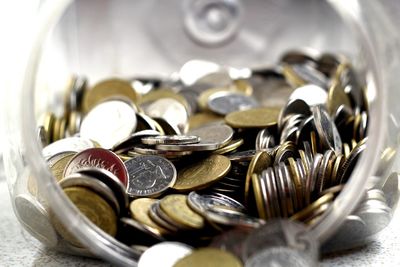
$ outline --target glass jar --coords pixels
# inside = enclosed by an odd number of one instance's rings
[[[326,52],[343,53],[350,58],[356,70],[366,78],[366,92],[369,102],[370,117],[368,135],[368,145],[345,187],[325,214],[320,222],[308,231],[322,244],[330,238],[356,207],[366,189],[383,187],[392,170],[399,140],[398,120],[400,115],[400,107],[397,103],[399,92],[397,87],[400,81],[399,47],[396,34],[379,2],[374,1],[264,0],[243,1],[238,0],[136,1],[95,0],[77,1],[45,1],[40,7],[38,22],[21,88],[12,88],[6,92],[5,119],[7,139],[5,143],[4,156],[5,169],[15,212],[22,225],[34,236],[50,247],[80,255],[91,254],[117,265],[136,265],[137,256],[115,240],[98,229],[73,206],[54,179],[41,152],[41,146],[37,140],[37,119],[44,111],[51,110],[57,114],[61,112],[60,101],[62,86],[70,73],[84,74],[92,83],[109,76],[129,77],[133,75],[168,75],[177,70],[186,61],[197,58],[214,61],[226,66],[255,68],[274,63],[283,52],[301,47],[306,47]],[[69,247],[52,234],[51,223],[41,217],[50,213],[66,225],[68,229],[90,252]],[[21,215],[20,208],[29,204],[16,196],[28,193],[28,183],[30,175],[37,179],[36,195],[40,208],[29,217]],[[38,217],[49,224],[48,232],[43,233],[35,221]],[[396,204],[397,199],[389,203]]]

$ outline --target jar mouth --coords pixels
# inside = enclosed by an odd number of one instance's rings
[[[26,116],[23,121],[22,141],[27,155],[32,155],[26,159],[38,180],[40,187],[45,189],[48,199],[53,200],[49,203],[52,211],[71,228],[82,243],[104,257],[118,265],[136,265],[135,259],[129,258],[121,258],[120,252],[112,250],[112,244],[117,241],[108,237],[86,218],[79,216],[77,208],[69,201],[53,178],[45,160],[41,155],[41,148],[37,142],[32,142],[32,136],[36,136],[36,121],[34,115],[34,100],[32,86],[35,82],[44,42],[67,8],[74,1],[70,0],[62,0],[60,1],[48,1],[42,8],[38,30],[34,40],[23,83],[22,92],[24,103],[20,108],[24,108]],[[354,31],[363,42],[363,50],[367,53],[366,64],[368,68],[367,76],[368,90],[377,93],[370,114],[371,118],[368,133],[368,145],[346,185],[341,193],[335,200],[328,211],[323,215],[323,219],[309,231],[321,242],[327,240],[356,206],[362,196],[360,189],[365,189],[368,181],[366,177],[370,177],[378,167],[379,155],[376,151],[381,151],[383,144],[387,112],[384,107],[386,100],[386,93],[383,89],[384,84],[381,79],[382,75],[380,71],[378,58],[373,52],[375,48],[371,39],[367,34],[365,26],[360,23],[355,7],[349,8],[338,1],[328,1],[345,19],[352,26]],[[367,169],[362,166],[369,166]]]

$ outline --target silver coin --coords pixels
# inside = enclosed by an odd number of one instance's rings
[[[328,94],[327,91],[316,85],[311,84],[300,87],[299,87],[293,91],[289,98],[289,101],[294,100],[300,100],[304,101],[307,105],[311,107],[319,105],[324,105],[327,101]]]
[[[319,138],[323,144],[326,148],[331,149],[335,152],[336,155],[340,155],[342,148],[342,143],[340,135],[334,123],[331,119],[326,111],[320,106],[312,106],[312,111],[314,118],[314,122]]]
[[[78,76],[74,76],[73,78],[71,91],[68,98],[68,107],[71,111],[75,111],[79,110],[87,84],[87,79],[86,77]]]
[[[141,256],[138,262],[138,267],[150,267],[159,266],[162,262],[162,266],[169,267],[173,267],[176,262],[180,259],[191,253],[193,250],[193,248],[185,244],[177,242],[161,242],[161,243],[154,245],[145,251]]]
[[[80,137],[70,137],[68,138],[62,139],[55,142],[43,148],[42,153],[42,154],[46,160],[57,154],[64,152],[80,152],[87,149],[96,147],[95,143],[89,139]]]
[[[195,84],[198,80],[207,75],[211,73],[219,71],[221,68],[219,65],[213,62],[204,60],[190,60],[185,63],[181,68],[179,72],[179,77],[181,81],[182,81],[184,85],[189,86]]]
[[[60,160],[60,159],[65,157],[69,155],[75,155],[76,153],[77,152],[73,152],[65,151],[67,152],[62,152],[54,155],[47,159],[47,163],[50,169],[51,168],[52,168],[56,162]]]
[[[224,207],[218,206],[214,206],[209,208],[204,212],[204,216],[209,220],[215,223],[223,225],[232,226],[240,226],[251,227],[256,228],[264,224],[266,222],[263,220],[258,218],[252,217],[241,212]]]
[[[117,199],[113,191],[104,183],[98,179],[94,179],[83,174],[79,173],[74,173],[62,179],[58,184],[64,189],[70,187],[76,186],[85,187],[97,193],[105,199],[113,208],[117,215],[120,215],[121,209]]]
[[[192,154],[192,151],[174,151],[160,150],[149,147],[147,147],[140,145],[138,145],[133,148],[133,151],[133,153],[136,153],[140,155],[156,155],[165,157],[170,159],[177,158],[178,158]],[[128,155],[135,156],[134,154],[131,153],[132,151],[128,151]]]
[[[287,102],[287,103],[284,108],[282,108],[278,118],[278,128],[281,130],[283,126],[287,116],[291,114],[301,114],[305,116],[305,117],[309,117],[311,114],[310,106],[304,101],[301,99],[292,99]]]
[[[256,139],[255,146],[255,147],[257,151],[262,150],[266,150],[274,148],[276,145],[275,137],[273,136],[268,128],[266,128],[258,132]]]
[[[245,208],[242,204],[231,198],[222,194],[218,194],[218,193],[210,195],[206,195],[206,194],[201,195],[193,191],[193,192],[189,193],[188,198],[188,205],[197,212],[201,214],[205,213],[206,211],[214,206],[225,206],[235,210],[242,211],[246,210],[245,209]]]
[[[118,202],[122,215],[125,213],[128,207],[129,203],[128,197],[126,193],[125,194],[126,189],[120,180],[111,172],[107,170],[99,168],[95,168],[91,167],[92,168],[83,168],[78,170],[77,174],[82,174],[89,178],[96,179],[102,182],[108,186],[112,191],[114,195]]]
[[[149,215],[150,217],[154,222],[155,223],[165,229],[173,233],[175,233],[179,231],[179,228],[174,225],[170,224],[161,217],[158,213],[161,209],[157,208],[159,207],[159,201],[157,201],[150,206]]]
[[[254,98],[240,93],[229,91],[221,91],[223,92],[218,92],[211,95],[208,100],[208,108],[212,111],[218,114],[222,115],[226,115],[232,112],[242,110],[258,107],[259,103]]]
[[[279,194],[278,195],[279,200],[280,204],[282,217],[283,217],[287,218],[289,213],[293,213],[293,205],[291,208],[291,212],[289,212],[288,201],[289,195],[289,191],[284,179],[281,164],[285,164],[281,162],[279,165],[274,166],[275,170],[275,174],[277,189]]]
[[[332,150],[328,150],[324,153],[322,161],[320,165],[317,177],[316,184],[316,193],[318,194],[322,192],[328,186],[330,174],[328,175],[326,174],[329,162],[334,159],[334,153]]]
[[[43,147],[48,145],[49,143],[49,141],[47,137],[47,133],[44,127],[45,126],[39,126],[37,129],[37,136],[38,140]]]
[[[131,149],[136,146],[136,145],[141,143],[141,139],[145,137],[154,136],[159,136],[160,134],[161,133],[155,130],[141,130],[143,131],[136,132],[115,144],[111,150],[117,153],[122,153],[127,151]]]
[[[228,156],[228,157],[231,161],[235,161],[239,162],[246,161],[250,162],[254,156],[257,152],[256,150],[246,150],[248,151],[243,151],[237,152]]]
[[[143,106],[144,110],[147,115],[153,118],[161,118],[168,122],[170,125],[179,129],[179,134],[183,134],[187,132],[188,128],[188,112],[183,104],[176,100],[171,98],[161,98],[144,107]]]
[[[322,88],[327,88],[328,84],[328,80],[325,75],[311,65],[309,64],[295,64],[291,66],[291,67],[294,73],[298,76],[308,84],[311,84],[316,85]]]
[[[81,124],[80,133],[81,137],[96,141],[102,147],[106,149],[110,149],[122,140],[130,136],[135,130],[137,126],[137,122],[136,113],[134,107],[125,101],[114,100],[110,100],[97,105],[86,115]]]
[[[317,153],[314,157],[314,158],[312,162],[310,170],[308,174],[306,184],[307,192],[310,192],[310,194],[316,193],[315,192],[317,186],[316,185],[318,173],[321,163],[322,163],[323,155]],[[306,204],[307,206],[310,202],[310,195],[306,194],[305,197]]]
[[[210,125],[202,127],[189,131],[186,135],[197,136],[200,138],[200,142],[196,144],[174,145],[157,145],[155,149],[174,151],[198,151],[215,150],[226,145],[232,140],[234,132],[232,128],[226,125],[219,125]]]
[[[30,195],[20,194],[15,197],[14,202],[16,211],[20,222],[23,226],[29,233],[40,241],[44,244],[50,247],[54,247],[57,245],[58,241],[57,233],[53,227],[48,214],[44,207]]]
[[[154,196],[158,196],[173,185],[176,181],[177,173],[175,166],[168,160],[162,157],[146,155],[147,156],[139,156],[131,159],[125,162],[124,163],[127,169],[129,175],[128,186],[126,191],[129,196],[133,197]]]
[[[170,144],[174,145],[185,144],[191,144],[200,142],[200,138],[198,136],[180,135],[160,135],[158,136],[145,137],[141,139],[141,140],[143,144],[151,145],[164,144]]]

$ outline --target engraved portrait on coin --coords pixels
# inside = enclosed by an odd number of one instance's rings
[[[129,177],[127,192],[131,197],[148,196],[157,196],[174,184],[177,176],[175,166],[168,160],[159,156],[146,155],[133,158],[125,162],[125,165],[128,171]]]

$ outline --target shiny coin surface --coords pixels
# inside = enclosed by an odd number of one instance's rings
[[[327,112],[320,107],[315,105],[312,109],[315,124],[319,137],[323,144],[334,151],[337,156],[341,154],[342,143],[340,135],[335,125],[329,116]]]
[[[189,144],[196,143],[200,142],[200,137],[196,136],[182,135],[160,135],[158,136],[144,137],[141,139],[142,143],[149,145],[166,144],[178,145],[181,144]]]
[[[186,192],[194,190],[198,190],[206,187],[216,182],[225,176],[229,171],[231,166],[231,162],[227,157],[220,155],[211,155],[206,158],[194,163],[184,167],[178,170],[178,176],[176,182],[173,187],[176,191],[182,192]]]
[[[165,232],[165,230],[155,223],[153,221],[150,217],[149,213],[151,205],[152,205],[159,200],[157,200],[149,198],[139,198],[131,202],[130,206],[129,206],[132,218],[136,220],[141,223],[159,230],[162,230],[159,232]]]
[[[206,194],[201,195],[193,191],[193,192],[189,193],[188,198],[188,204],[192,209],[201,214],[202,214],[214,206],[224,206],[231,209],[241,211],[245,211],[245,207],[239,202],[231,198],[221,194],[205,195]]]
[[[175,263],[179,260],[192,252],[193,248],[185,244],[177,242],[162,242],[147,249],[141,256],[138,262],[138,267],[150,267],[159,266],[162,262],[162,266],[169,267],[173,267]]]
[[[240,226],[256,228],[260,226],[266,222],[262,219],[250,216],[242,212],[229,208],[225,206],[213,206],[207,209],[204,213],[205,217],[209,220],[222,225],[233,226]]]
[[[80,135],[84,138],[96,141],[98,143],[105,149],[110,149],[119,142],[132,134],[135,130],[137,125],[136,112],[134,108],[127,102],[116,100],[111,100],[99,104],[92,109],[83,119],[80,131]]]
[[[83,98],[83,109],[85,113],[89,112],[93,107],[102,102],[111,98],[121,98],[126,99],[134,103],[136,102],[138,97],[137,94],[128,81],[126,81],[119,79],[110,79],[108,80],[102,81],[97,84],[91,89],[86,91]]]
[[[83,151],[75,155],[69,162],[65,168],[64,173],[64,177],[76,172],[84,168],[90,168],[92,167],[97,168],[104,169],[112,173],[126,186],[128,182],[128,176],[127,171],[124,164],[120,158],[115,154],[105,149],[99,148],[91,148]]]
[[[155,136],[159,136],[160,134],[161,133],[155,130],[141,130],[143,131],[139,131],[132,134],[128,137],[122,140],[113,146],[112,151],[116,152],[117,153],[122,153],[127,151],[133,148],[137,145],[141,143],[141,139],[146,137]]]
[[[129,178],[127,189],[128,195],[132,197],[155,196],[159,195],[173,185],[174,185],[177,175],[175,167],[169,160],[159,156],[139,156],[129,160],[124,163],[128,172]]]
[[[95,143],[89,139],[84,138],[80,137],[72,137],[68,138],[62,139],[50,144],[44,148],[43,149],[42,153],[44,157],[46,160],[55,155],[60,153],[67,152],[80,152],[87,149],[96,147]]]
[[[176,194],[172,194],[166,196],[160,200],[160,207],[166,214],[169,217],[176,222],[192,229],[200,229],[204,227],[204,219],[190,208],[187,203],[187,196],[183,195]]]
[[[218,114],[222,115],[226,115],[232,112],[240,110],[244,110],[252,108],[255,108],[259,106],[258,102],[253,98],[249,96],[243,94],[230,91],[221,91],[223,92],[218,92],[211,95],[208,100],[208,106],[210,110]]]
[[[214,248],[202,248],[192,252],[192,253],[181,259],[173,267],[205,267],[203,266],[212,267],[242,267],[243,265],[239,258],[229,252],[222,250]]]
[[[280,112],[280,108],[255,108],[253,109],[248,109],[248,110],[232,112],[225,117],[225,122],[230,126],[234,128],[263,128],[277,124],[278,118]]]

